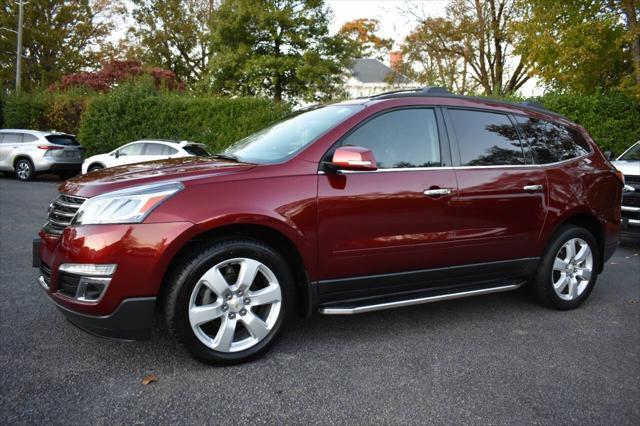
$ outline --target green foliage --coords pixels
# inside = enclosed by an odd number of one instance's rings
[[[144,138],[164,138],[197,141],[206,144],[210,152],[218,152],[233,142],[279,119],[289,112],[287,108],[279,106],[268,100],[253,98],[222,98],[210,96],[195,96],[157,91],[147,86],[134,86],[124,85],[110,93],[96,97],[92,100],[82,120],[79,135],[80,142],[88,149],[90,154],[107,152],[125,143]]]
[[[66,93],[53,93],[44,92],[36,94],[11,95],[6,98],[3,110],[3,126],[9,128],[22,128],[42,130],[56,130],[74,134],[78,132],[81,118],[89,98],[72,92]]]
[[[128,55],[133,55],[147,65],[159,66],[173,71],[180,80],[191,83],[199,80],[206,70],[210,53],[209,49],[210,39],[209,21],[213,7],[213,1],[209,0],[132,0],[133,8],[132,16],[135,23],[129,30],[128,34],[131,39],[132,44],[129,48]]]
[[[114,22],[111,17],[120,12],[120,0],[104,1],[76,0],[39,0],[24,2],[23,33],[22,87],[28,90],[38,86],[45,87],[60,78],[60,76],[96,66],[99,61],[99,50],[110,32]],[[6,90],[15,85],[16,33],[2,29],[0,36],[0,86]],[[15,30],[18,26],[18,2],[11,0],[0,0],[0,27]]]
[[[550,87],[556,91],[580,93],[593,93],[635,83],[633,76],[632,54],[629,45],[631,33],[630,28],[621,17],[624,13],[624,2],[571,0],[562,1],[552,0],[519,0],[518,5],[525,15],[524,19],[516,25],[516,29],[520,34],[520,41],[516,52],[534,64],[534,72]]]
[[[208,88],[218,93],[246,96],[267,95],[277,101],[302,99],[309,101],[317,101],[327,99],[340,92],[343,77],[354,53],[354,44],[341,35],[330,36],[328,28],[331,16],[322,0],[224,0],[212,16],[212,55],[209,65],[210,74]]]
[[[585,95],[572,95],[551,93],[537,99],[548,109],[563,115],[585,127],[603,151],[612,151],[619,154],[640,139],[640,101],[624,93],[618,92],[609,92],[609,93]]]

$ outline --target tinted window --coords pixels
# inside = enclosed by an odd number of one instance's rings
[[[120,156],[121,155],[141,155],[144,144],[142,143],[136,143],[129,145],[122,148],[118,151]]]
[[[589,145],[578,131],[558,124],[533,118],[521,117],[517,117],[518,122],[535,160],[539,164],[548,164],[573,158],[587,154],[590,150]]]
[[[195,156],[205,156],[209,155],[207,151],[202,147],[197,145],[186,145],[183,149],[188,153]]]
[[[4,136],[2,142],[5,143],[10,144],[21,143],[22,138],[22,134],[8,133],[4,133],[3,136]]]
[[[525,163],[524,156],[517,131],[507,115],[480,111],[450,109],[449,113],[452,119],[456,137],[460,151],[461,164],[468,166],[493,165],[517,165]]]
[[[225,150],[223,154],[237,157],[241,161],[257,163],[275,163],[283,161],[303,149],[320,136],[360,110],[365,108],[361,105],[332,105],[302,113],[257,132],[235,143]]]
[[[50,142],[54,144],[63,145],[71,145],[75,146],[79,145],[79,144],[74,137],[67,135],[50,135],[45,138]]]
[[[434,110],[430,109],[405,109],[386,113],[372,119],[357,129],[343,140],[341,145],[359,146],[370,149],[376,158],[378,168],[399,168],[440,166],[440,148],[436,120]]]
[[[640,161],[640,143],[636,143],[632,148],[627,151],[617,159],[619,160],[636,161]]]
[[[154,143],[146,143],[144,148],[143,155],[168,155],[175,154],[177,151],[165,145]]]

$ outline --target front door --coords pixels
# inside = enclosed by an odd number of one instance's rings
[[[378,170],[371,172],[326,172],[319,176],[318,200],[319,240],[319,267],[320,281],[330,282],[320,286],[320,291],[331,291],[332,284],[341,285],[340,279],[390,274],[383,284],[394,286],[396,273],[448,266],[451,253],[447,245],[454,238],[455,230],[454,208],[452,202],[457,188],[455,174],[450,165],[450,157],[447,143],[440,136],[436,118],[439,111],[433,108],[411,108],[384,112],[366,121],[339,142],[339,146],[353,145],[370,149],[376,157]]]

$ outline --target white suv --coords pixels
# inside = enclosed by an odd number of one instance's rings
[[[52,131],[40,131],[20,129],[0,129],[0,172],[14,172],[19,180],[28,181],[37,173],[55,173],[64,179],[79,173],[84,156],[84,148],[80,146],[73,135]]]
[[[109,153],[96,155],[86,159],[82,165],[82,174],[110,167],[135,163],[174,158],[193,156],[204,156],[209,155],[205,148],[205,145],[186,141],[160,140],[151,139],[135,141],[125,145]]]

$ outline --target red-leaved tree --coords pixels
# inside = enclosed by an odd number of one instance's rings
[[[102,69],[95,72],[81,72],[63,76],[59,82],[52,84],[49,88],[50,91],[65,91],[74,88],[85,88],[100,92],[105,92],[109,91],[122,82],[132,81],[136,78],[145,75],[150,75],[157,88],[164,87],[170,90],[184,90],[184,83],[179,81],[172,71],[156,67],[143,67],[141,63],[135,60],[113,60],[103,64]]]

